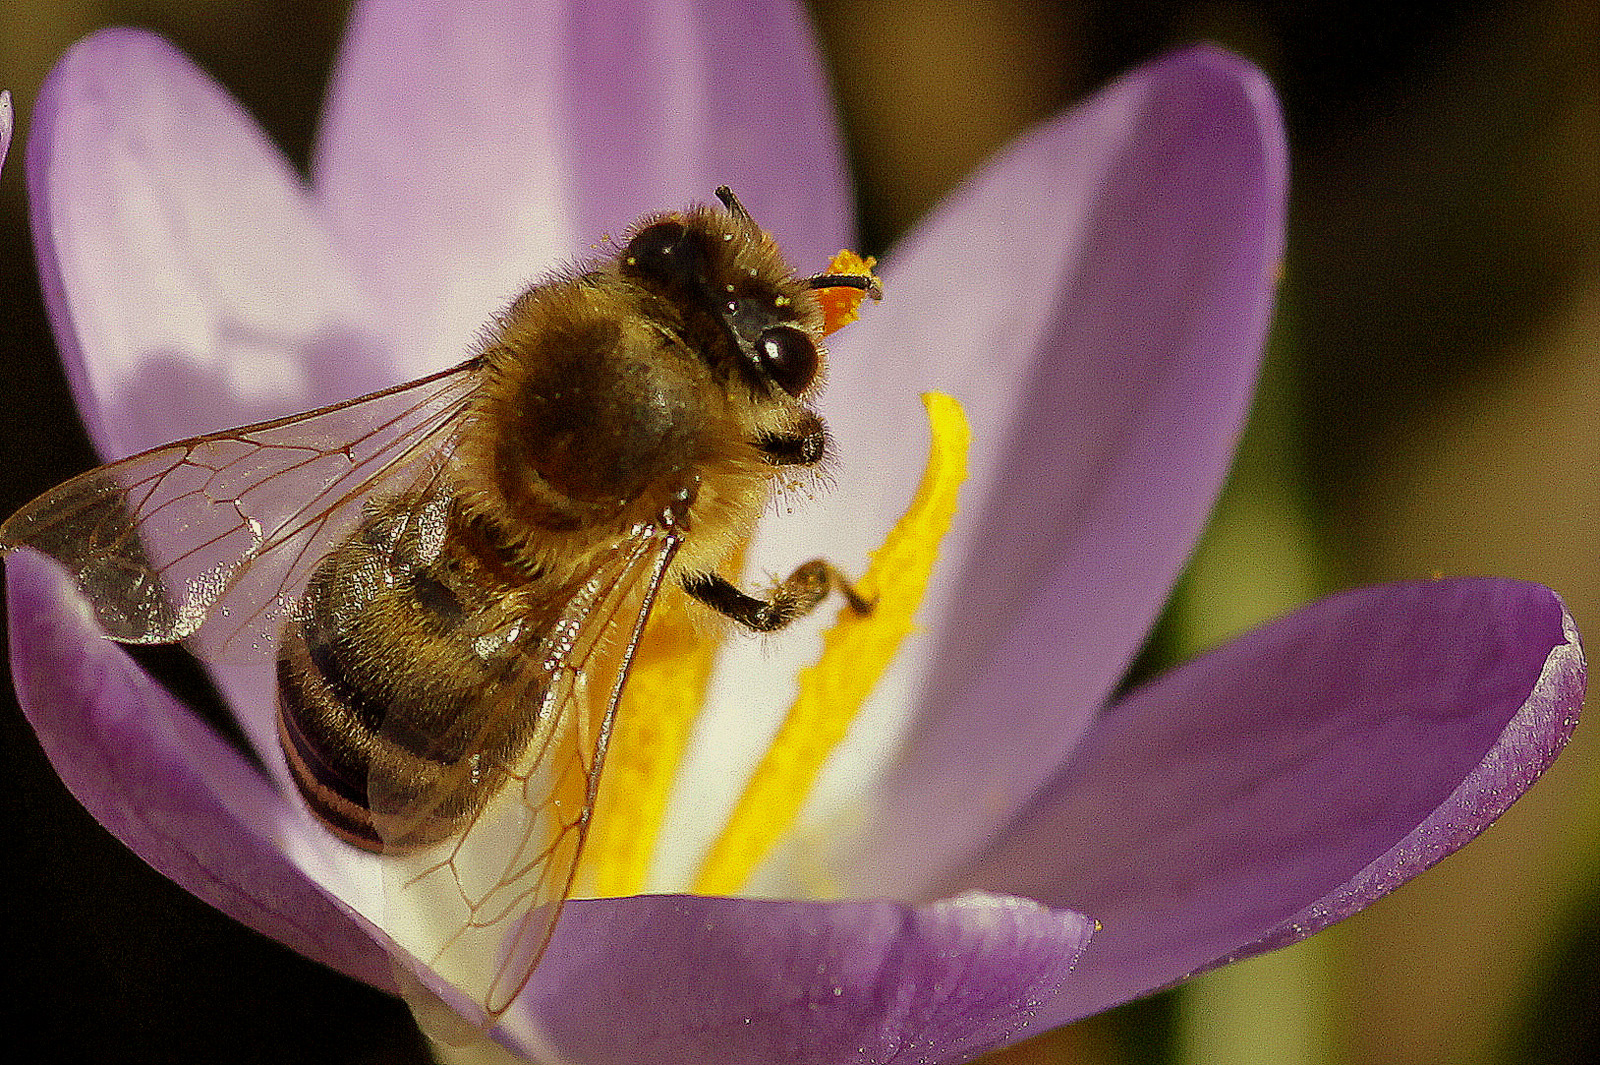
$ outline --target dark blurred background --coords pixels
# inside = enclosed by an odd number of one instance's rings
[[[1435,573],[1493,573],[1541,580],[1563,594],[1582,628],[1600,630],[1600,5],[1591,0],[1395,3],[1378,0],[1038,2],[1023,0],[817,0],[811,6],[835,81],[859,179],[865,250],[880,253],[984,155],[1126,68],[1177,44],[1210,38],[1247,55],[1270,73],[1285,103],[1294,157],[1291,229],[1279,315],[1256,415],[1222,508],[1144,663],[1153,668],[1321,593],[1354,583]],[[1574,1060],[1600,1046],[1600,775],[1592,723],[1533,792],[1478,842],[1367,912],[1311,941],[1014,1049],[1002,1060],[1022,1063],[1512,1063]],[[84,814],[58,782],[14,705],[0,708],[0,773],[13,840],[3,934],[19,988],[7,996],[9,1039],[23,1061],[178,1062],[409,1062],[426,1060],[404,1008],[239,927],[149,870]],[[96,461],[77,427],[42,310],[26,227],[20,152],[38,82],[67,44],[104,24],[139,24],[168,35],[244,102],[291,158],[303,166],[347,3],[330,0],[0,0],[0,81],[17,99],[18,138],[0,184],[0,373],[9,402],[0,411],[9,469],[0,486],[0,514]]]

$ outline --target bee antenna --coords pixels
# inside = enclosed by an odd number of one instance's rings
[[[847,274],[818,274],[807,278],[804,283],[809,289],[850,288],[862,291],[875,300],[882,300],[882,285],[880,279],[869,275]]]
[[[732,216],[750,224],[754,224],[754,220],[735,195],[729,186],[724,185],[717,188],[715,194],[724,205]]]

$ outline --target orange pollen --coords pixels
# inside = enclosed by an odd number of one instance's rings
[[[827,335],[858,319],[860,304],[867,294],[859,289],[846,287],[816,289],[816,296],[824,312],[823,334]],[[825,272],[829,274],[838,274],[872,276],[872,270],[876,263],[875,258],[861,256],[851,250],[842,250],[834,256]]]

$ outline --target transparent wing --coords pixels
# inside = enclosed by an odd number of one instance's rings
[[[428,847],[384,856],[388,932],[413,957],[447,980],[481,1009],[480,1025],[490,1027],[517,997],[540,960],[574,880],[595,799],[611,725],[632,657],[679,539],[660,528],[642,528],[620,543],[603,563],[563,592],[561,611],[535,641],[519,643],[496,632],[474,633],[481,646],[502,646],[507,679],[485,695],[488,713],[470,726],[483,734],[506,715],[524,715],[533,727],[514,764],[496,768],[470,756],[459,772],[478,775],[504,771],[504,782],[456,837]],[[481,735],[446,739],[447,745],[480,752],[491,746]],[[384,795],[370,796],[375,813],[391,806]],[[518,621],[504,622],[505,632],[515,631]]]
[[[297,602],[310,573],[333,540],[352,526],[362,501],[380,485],[409,483],[446,458],[455,422],[477,383],[476,362],[469,362],[417,381],[302,414],[168,444],[82,474],[33,500],[0,526],[0,552],[28,546],[54,558],[72,574],[110,638],[132,643],[170,643],[200,634],[205,650],[234,658],[271,655],[283,616]]]

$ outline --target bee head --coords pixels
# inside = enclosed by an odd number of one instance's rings
[[[700,207],[647,220],[631,237],[619,261],[622,273],[677,309],[683,324],[684,338],[722,380],[741,380],[757,398],[801,400],[820,382],[823,367],[822,312],[808,282],[797,278],[770,236],[753,219],[726,186],[717,191],[727,210]]]

